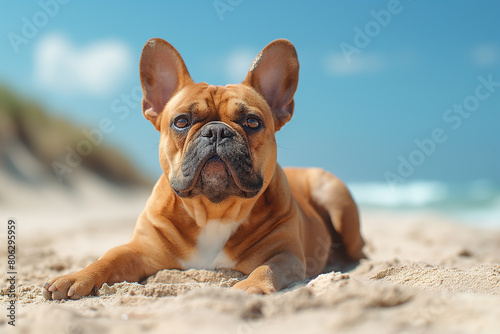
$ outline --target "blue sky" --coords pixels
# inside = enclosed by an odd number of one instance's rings
[[[227,0],[205,1],[84,1],[42,0],[38,1],[2,1],[0,16],[0,81],[42,102],[55,113],[82,123],[82,129],[97,128],[102,119],[111,119],[116,128],[103,139],[125,151],[141,169],[155,178],[160,174],[157,151],[159,135],[142,115],[138,101],[138,62],[142,47],[149,38],[160,37],[168,41],[180,51],[194,80],[218,84],[235,83],[242,80],[252,60],[265,45],[277,38],[287,38],[296,46],[301,66],[294,118],[277,135],[279,161],[284,166],[320,166],[351,182],[367,181],[404,183],[420,180],[438,180],[460,182],[482,179],[500,181],[500,2],[496,1],[319,1],[315,2]]]

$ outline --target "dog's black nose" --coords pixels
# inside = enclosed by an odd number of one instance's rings
[[[219,142],[224,139],[233,137],[235,134],[234,130],[229,127],[229,126],[222,122],[210,122],[203,127],[201,131],[201,136],[211,139],[214,142]]]

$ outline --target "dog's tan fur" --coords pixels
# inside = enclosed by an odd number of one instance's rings
[[[237,85],[217,86],[193,82],[179,53],[168,43],[160,39],[151,39],[144,47],[140,63],[141,81],[144,93],[143,114],[161,132],[160,149],[160,162],[164,173],[158,181],[137,223],[131,239],[127,244],[111,249],[98,260],[80,271],[51,279],[43,288],[47,299],[77,298],[92,294],[104,283],[111,284],[124,281],[137,282],[163,269],[188,269],[183,266],[197,253],[201,231],[209,224],[237,224],[224,243],[221,254],[233,269],[249,275],[233,287],[251,293],[270,293],[286,287],[293,282],[317,275],[323,270],[332,252],[332,234],[340,236],[345,252],[350,259],[357,260],[364,257],[362,250],[364,243],[360,234],[357,208],[347,189],[339,179],[320,169],[282,169],[276,162],[277,148],[274,134],[292,117],[294,106],[293,96],[297,87],[299,66],[295,49],[289,41],[277,40],[269,44],[256,58],[243,82]],[[184,177],[180,168],[189,146],[202,128],[211,122],[222,123],[246,141],[255,174],[262,177],[262,187],[252,196],[229,196],[216,204],[203,194],[187,197],[181,196],[172,188],[173,180]],[[264,127],[259,131],[250,135],[237,120],[243,109],[259,116]],[[191,125],[187,134],[180,137],[172,127],[173,119],[180,113],[194,113],[199,121]],[[215,173],[221,173],[220,164],[213,168]],[[240,181],[233,174],[234,182],[241,188]]]

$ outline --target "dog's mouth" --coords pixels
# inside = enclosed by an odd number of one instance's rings
[[[238,164],[238,162],[232,162],[224,155],[212,154],[200,160],[198,166],[193,174],[181,178],[180,182],[171,181],[172,189],[181,197],[193,197],[197,195],[205,195],[211,202],[218,203],[230,196],[237,196],[246,198],[250,198],[256,196],[262,187],[263,183],[262,178],[254,173],[246,173]]]
[[[256,182],[245,182],[240,175],[234,165],[218,155],[214,155],[205,159],[200,163],[196,173],[189,183],[189,187],[182,189],[177,188],[172,185],[177,194],[182,197],[192,197],[200,194],[206,196],[212,202],[217,203],[232,195],[247,198],[255,197],[262,187],[262,181],[259,177]]]
[[[229,179],[233,177],[228,169],[227,165],[218,155],[214,155],[206,161],[200,169],[199,177],[201,182],[204,184],[208,184],[212,183],[214,184],[218,184],[222,186],[228,183]]]

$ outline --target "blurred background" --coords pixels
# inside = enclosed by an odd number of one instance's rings
[[[160,37],[170,42],[181,53],[194,80],[220,85],[242,81],[253,59],[265,45],[277,38],[287,38],[296,46],[301,67],[294,118],[277,135],[279,163],[283,166],[319,166],[332,172],[347,182],[362,208],[434,210],[468,224],[500,227],[500,19],[500,1],[318,1],[314,2],[286,1],[214,0],[195,2],[123,1],[119,2],[50,0],[26,2],[2,1],[0,19],[0,201],[2,217],[14,216],[43,224],[77,211],[84,221],[96,216],[136,213],[143,207],[151,186],[161,173],[158,158],[159,134],[142,115],[138,63],[142,46],[151,37]]]

